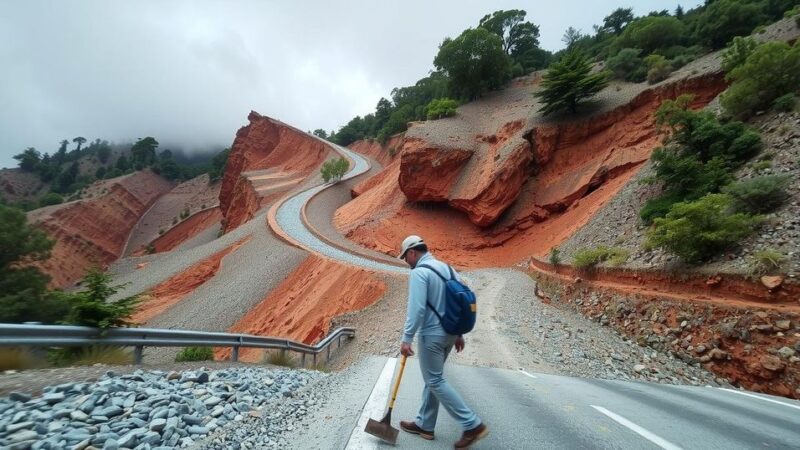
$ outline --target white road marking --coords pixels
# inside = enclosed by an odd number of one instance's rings
[[[615,421],[631,430],[660,447],[666,450],[680,450],[682,448],[662,438],[634,423],[625,418],[614,413],[602,407],[594,405],[589,405],[593,408],[614,420]]]
[[[531,374],[524,370],[520,368],[519,371],[520,372],[525,375],[531,378],[535,379],[539,378],[532,374]]]
[[[800,406],[786,403],[757,395],[744,392],[732,389],[724,388],[717,388],[720,390],[738,394],[754,398],[765,401],[782,405],[787,407],[794,408],[800,410]]]
[[[359,419],[349,438],[346,449],[377,449],[382,447],[379,439],[371,435],[367,434],[364,430],[369,419],[380,420],[384,416],[388,403],[393,377],[397,363],[397,358],[389,358],[378,378],[372,391],[365,404]]]

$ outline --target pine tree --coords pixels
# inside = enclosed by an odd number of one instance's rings
[[[560,110],[566,109],[576,114],[578,105],[582,101],[593,96],[608,85],[608,76],[606,72],[591,73],[592,68],[586,56],[580,51],[574,50],[566,53],[561,60],[552,64],[543,78],[541,90],[533,95],[541,99],[544,105],[540,110],[545,116]]]

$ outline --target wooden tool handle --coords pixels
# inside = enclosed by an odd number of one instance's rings
[[[390,411],[393,408],[396,398],[399,387],[406,363],[407,356],[403,355],[401,361],[401,365],[400,370],[393,389],[392,396],[389,406]]]

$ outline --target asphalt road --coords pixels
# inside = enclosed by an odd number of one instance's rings
[[[694,387],[578,378],[532,373],[521,370],[483,368],[448,364],[445,375],[490,427],[490,435],[472,448],[478,449],[591,448],[616,449],[722,449],[759,448],[800,449],[800,402],[748,392],[705,387]],[[382,418],[388,398],[388,382],[399,364],[396,359],[374,358],[363,365],[350,385],[341,388],[350,398],[339,403],[366,401],[356,418],[341,416],[336,424],[327,422],[327,439],[310,443],[309,448],[332,448],[365,449],[390,447],[362,431],[368,417]],[[399,429],[399,420],[415,417],[423,384],[416,359],[412,358],[408,362],[393,416],[393,425]],[[462,432],[442,408],[434,442],[401,431],[396,445],[400,448],[429,449],[451,448]],[[313,429],[306,435],[310,440],[317,431]]]

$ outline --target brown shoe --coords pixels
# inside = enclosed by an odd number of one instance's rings
[[[401,421],[400,424],[401,429],[409,433],[418,435],[424,439],[429,440],[434,440],[434,435],[433,431],[426,431],[417,426],[414,421]]]
[[[458,450],[463,449],[467,449],[476,442],[481,439],[485,437],[489,434],[489,429],[483,423],[471,430],[465,431],[462,435],[461,439],[455,443],[455,449]]]

